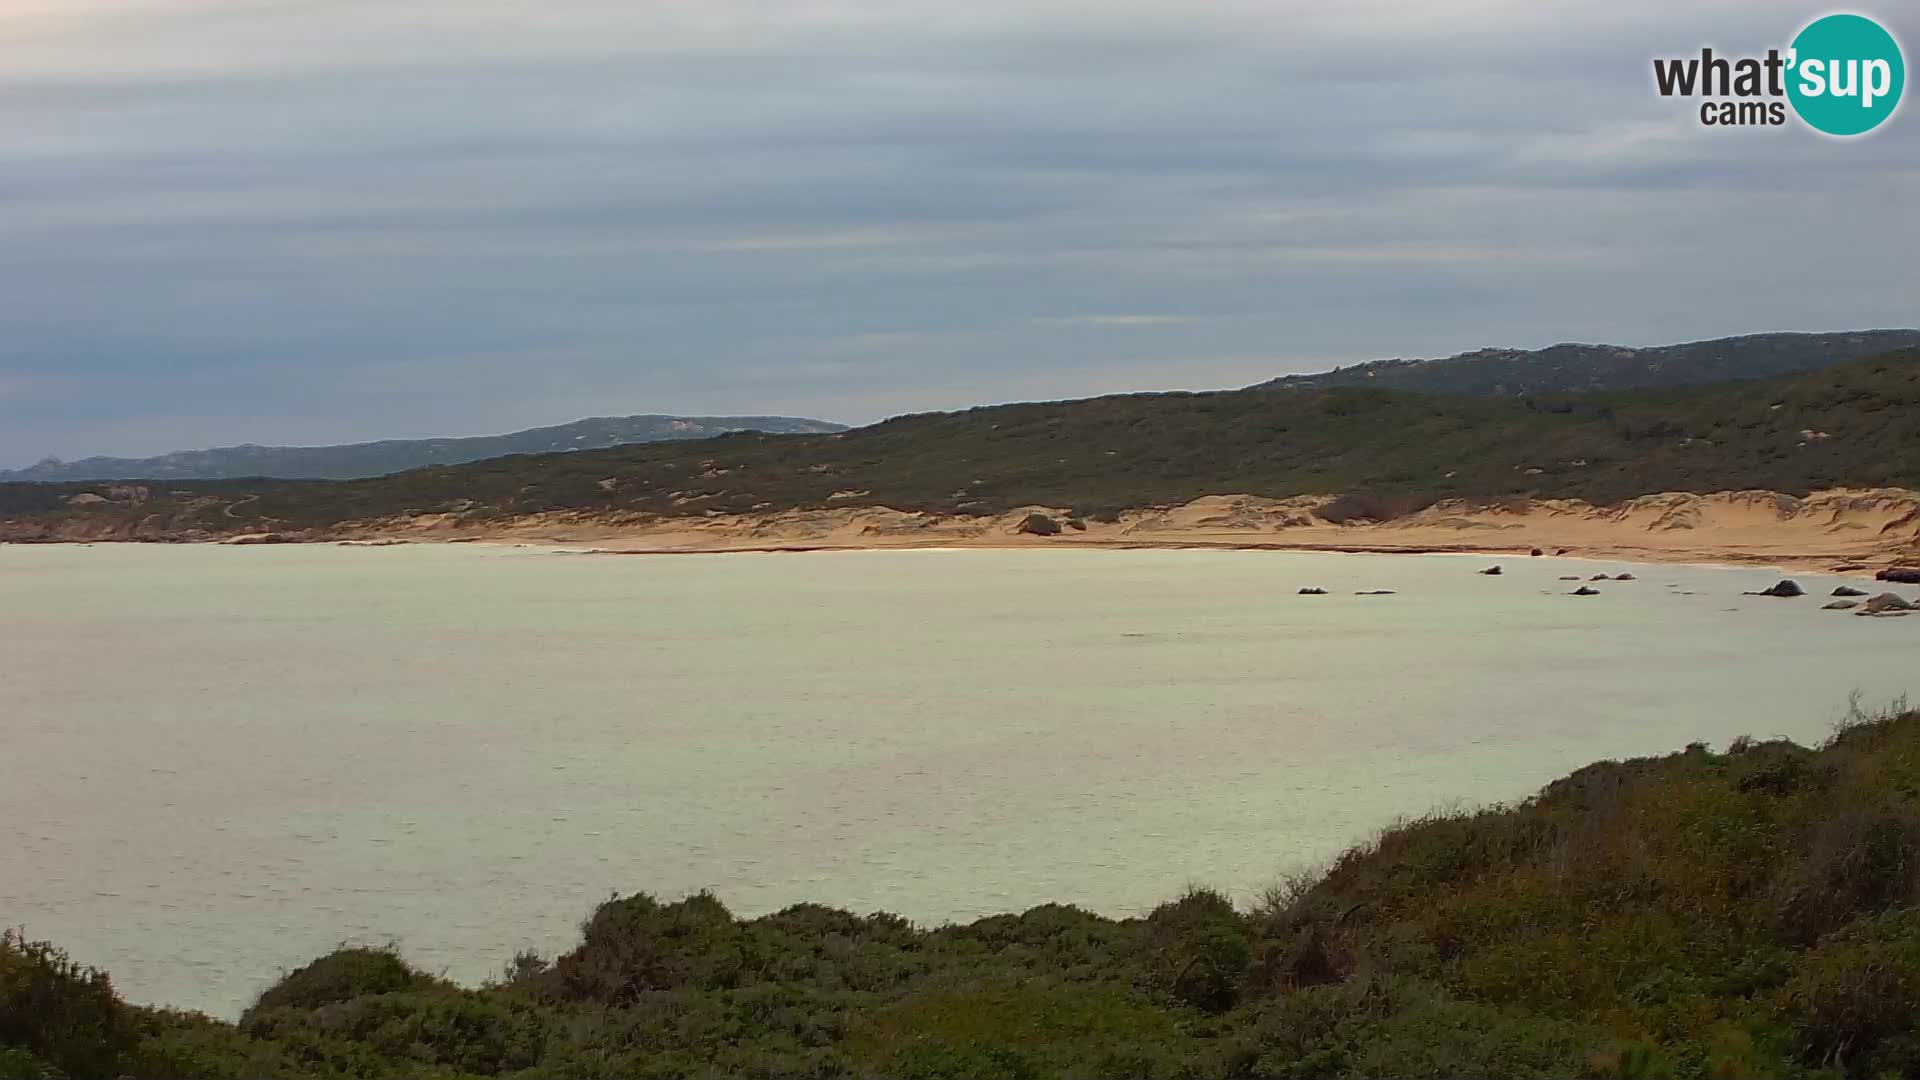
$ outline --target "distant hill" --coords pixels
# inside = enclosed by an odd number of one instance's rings
[[[1095,517],[1226,493],[1272,496],[1366,493],[1410,509],[1444,498],[1575,497],[1606,503],[1655,492],[1769,489],[1794,494],[1841,487],[1920,487],[1920,348],[1771,380],[1597,394],[1490,398],[1420,394],[1369,386],[1132,395],[901,417],[844,433],[779,437],[745,432],[702,441],[635,445],[563,455],[515,456],[354,481],[193,481],[165,485],[0,484],[0,538],[29,539],[79,531],[100,537],[174,539],[261,530],[310,532],[397,516],[448,514],[472,524],[549,511],[679,517],[868,505],[937,513],[994,514],[1037,503]]]
[[[1442,359],[1397,359],[1376,361],[1322,373],[1284,376],[1261,384],[1256,388],[1318,389],[1335,386],[1364,385],[1421,392],[1491,397],[1654,388],[1771,377],[1807,371],[1900,348],[1920,347],[1920,330],[1900,329],[1831,333],[1769,333],[1647,348],[1565,343],[1538,350],[1485,349]]]
[[[293,479],[351,479],[381,476],[425,466],[460,464],[515,454],[539,454],[593,450],[639,443],[700,439],[740,431],[756,431],[774,434],[821,434],[846,430],[844,425],[785,417],[681,417],[658,415],[588,418],[572,423],[493,436],[386,441],[314,447],[237,446],[179,452],[143,459],[92,457],[68,463],[52,457],[23,470],[0,471],[0,480],[49,482],[136,479],[176,480],[266,477]]]

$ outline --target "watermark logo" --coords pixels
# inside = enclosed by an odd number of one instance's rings
[[[1655,86],[1663,97],[1701,98],[1698,115],[1702,125],[1712,127],[1778,126],[1785,124],[1790,111],[1815,131],[1838,137],[1860,136],[1883,125],[1899,107],[1905,84],[1905,60],[1897,40],[1881,24],[1858,14],[1831,14],[1815,20],[1801,30],[1786,49],[1769,49],[1764,57],[1725,57],[1703,47],[1699,56],[1653,60]]]

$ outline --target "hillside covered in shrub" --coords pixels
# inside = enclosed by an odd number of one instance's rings
[[[1367,387],[1136,395],[903,417],[841,434],[786,436],[752,434],[428,468],[375,479],[335,482],[261,481],[92,485],[0,484],[0,537],[34,540],[72,525],[93,539],[186,539],[241,532],[320,532],[346,524],[433,513],[473,524],[551,510],[674,517],[858,505],[953,514],[995,514],[1030,505],[1061,507],[1095,518],[1127,509],[1180,504],[1207,494],[1367,494],[1413,508],[1444,498],[1576,497],[1606,503],[1655,492],[1767,489],[1795,494],[1838,487],[1920,487],[1920,350],[1909,350],[1774,380],[1622,393],[1494,399],[1421,394]]]
[[[1506,1077],[1875,1078],[1920,1075],[1920,712],[1853,721],[1821,749],[1752,741],[1582,769],[1520,805],[1405,822],[1329,866],[1240,906],[1198,889],[1138,919],[1113,920],[1061,905],[928,930],[887,914],[860,915],[807,905],[744,920],[707,894],[664,903],[640,894],[607,902],[586,921],[579,946],[557,958],[515,957],[491,986],[464,989],[414,969],[395,951],[346,947],[282,977],[235,1025],[121,1003],[104,975],[74,965],[51,945],[0,939],[0,1078],[514,1077],[523,1080],[610,1078],[1270,1078]]]
[[[1536,350],[1489,348],[1444,358],[1379,360],[1318,373],[1282,376],[1260,386],[1303,389],[1345,385],[1364,385],[1419,392],[1501,397],[1681,386],[1744,379],[1769,378],[1806,371],[1890,351],[1920,347],[1920,329],[1820,333],[1766,333],[1651,347],[1563,343]]]

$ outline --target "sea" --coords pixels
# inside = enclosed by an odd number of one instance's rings
[[[957,550],[618,556],[485,544],[377,546],[0,545],[0,921],[108,971],[128,999],[233,1017],[279,975],[343,943],[393,944],[422,968],[473,985],[492,977],[519,951],[564,952],[595,905],[616,894],[712,892],[743,917],[805,901],[941,924],[1058,901],[1113,915],[1137,914],[1197,883],[1247,899],[1285,875],[1312,870],[1403,818],[1519,800],[1592,760],[1660,754],[1746,735],[1818,743],[1856,706],[1873,710],[1920,689],[1920,618],[1873,619],[1820,609],[1839,577],[1796,574],[1806,598],[1744,596],[1787,575],[1764,568],[1630,564],[1554,558],[1191,550]],[[1584,597],[1565,578],[1626,574]]]

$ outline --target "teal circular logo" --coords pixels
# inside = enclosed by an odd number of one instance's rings
[[[1871,131],[1889,118],[1898,107],[1904,87],[1904,59],[1898,44],[1891,34],[1874,20],[1854,14],[1833,14],[1818,19],[1801,30],[1790,46],[1787,94],[1796,113],[1812,128],[1832,136],[1855,136]]]

